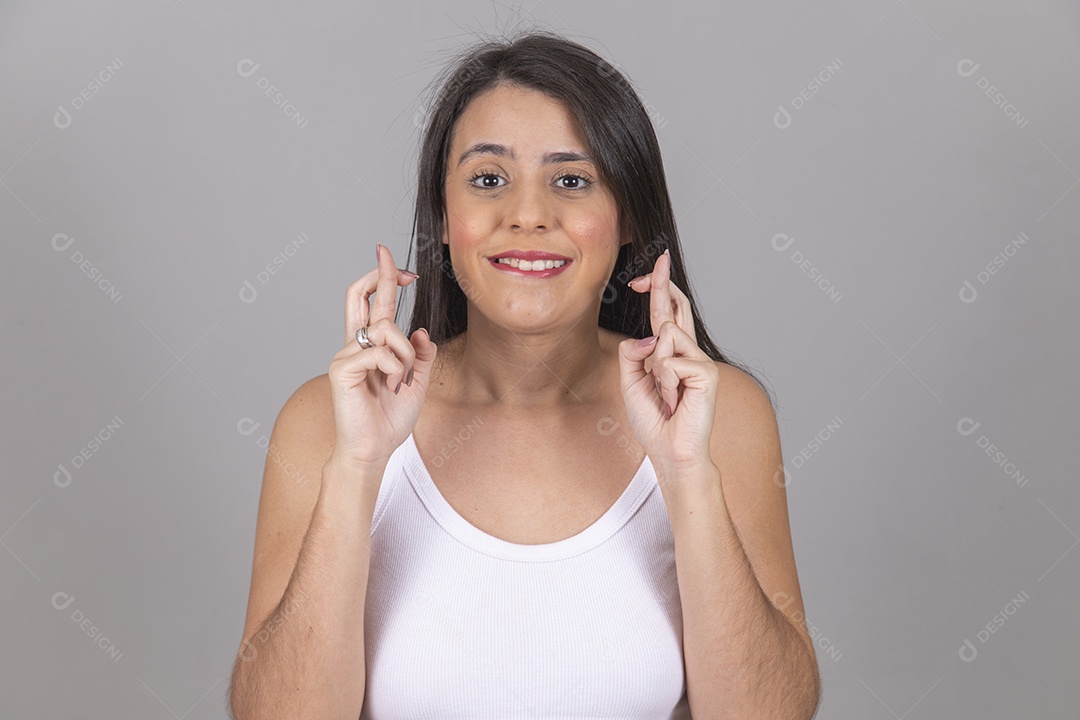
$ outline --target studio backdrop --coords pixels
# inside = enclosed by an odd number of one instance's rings
[[[424,91],[454,54],[479,38],[544,27],[587,45],[628,75],[647,107],[658,136],[692,285],[712,336],[726,353],[756,370],[776,396],[797,567],[823,680],[822,719],[1077,717],[1079,685],[1080,496],[1075,462],[1080,244],[1079,9],[1066,1],[798,3],[487,1],[306,4],[161,0],[153,2],[7,2],[0,6],[0,211],[2,237],[4,461],[0,525],[3,630],[0,717],[225,718],[229,676],[243,629],[261,479],[274,419],[289,394],[326,368],[341,345],[344,288],[373,267],[376,241],[405,261],[412,219],[418,138],[430,101]]]

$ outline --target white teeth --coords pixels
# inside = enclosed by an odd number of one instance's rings
[[[497,262],[503,264],[508,264],[519,269],[527,271],[537,271],[549,269],[556,267],[562,267],[567,262],[564,260],[534,260],[536,261],[520,260],[517,258],[498,258]]]

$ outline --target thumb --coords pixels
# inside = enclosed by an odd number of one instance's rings
[[[630,338],[619,343],[619,351],[620,373],[624,386],[632,385],[646,375],[644,363],[647,358],[652,355],[656,345],[657,336],[651,336],[641,339]]]
[[[413,374],[422,376],[426,379],[430,376],[430,371],[437,354],[437,346],[430,338],[427,329],[421,328],[413,333],[409,340],[415,351],[415,359],[413,365]]]

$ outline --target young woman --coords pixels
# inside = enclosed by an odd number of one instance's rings
[[[234,717],[406,718],[615,717],[624,718],[813,717],[820,694],[816,657],[806,625],[787,516],[781,450],[771,398],[745,368],[735,367],[710,340],[690,291],[655,135],[644,107],[624,76],[588,49],[548,32],[474,46],[444,77],[423,136],[414,229],[417,274],[399,269],[388,247],[374,243],[377,266],[347,288],[344,344],[326,373],[307,382],[286,402],[274,427],[259,509],[248,615],[230,690]],[[416,290],[409,335],[395,324],[399,286]]]

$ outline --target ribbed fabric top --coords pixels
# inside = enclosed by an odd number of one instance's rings
[[[597,521],[576,535],[557,542],[529,545],[508,542],[482,531],[457,513],[436,487],[410,434],[387,464],[373,515],[369,577],[365,609],[366,686],[362,720],[481,718],[632,718],[678,720],[690,717],[685,695],[681,611],[675,570],[673,534],[652,464],[646,457],[623,493]]]

